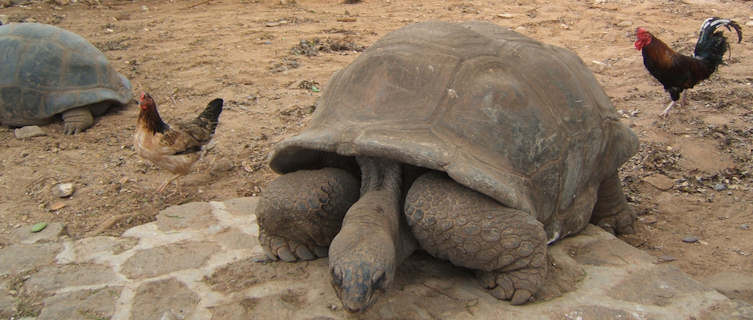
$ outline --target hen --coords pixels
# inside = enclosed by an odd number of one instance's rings
[[[676,103],[683,92],[683,106],[686,101],[684,90],[691,88],[711,75],[722,62],[723,57],[729,45],[726,38],[721,31],[715,31],[720,26],[724,26],[731,31],[730,26],[736,30],[738,37],[738,44],[742,39],[742,33],[738,24],[732,20],[713,17],[705,20],[700,29],[700,34],[696,44],[693,56],[686,56],[675,52],[664,43],[643,28],[637,28],[636,35],[635,48],[642,51],[644,64],[648,71],[663,85],[665,90],[670,94],[672,101],[659,116],[663,117],[667,116],[670,110]]]
[[[173,173],[174,176],[161,185],[156,192],[161,192],[174,180],[189,173],[194,163],[199,159],[202,147],[210,141],[218,124],[218,119],[222,110],[223,100],[218,98],[211,101],[199,116],[188,122],[176,122],[171,126],[164,122],[158,113],[155,101],[148,93],[143,93],[140,98],[140,112],[134,140],[135,149],[140,156]],[[179,185],[176,180],[176,187],[179,191]]]

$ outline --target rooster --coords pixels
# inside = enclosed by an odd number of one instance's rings
[[[713,17],[705,20],[700,29],[700,34],[695,47],[694,53],[691,57],[676,53],[663,42],[644,29],[637,27],[636,34],[635,48],[642,51],[644,64],[648,71],[663,85],[665,90],[670,94],[672,101],[659,116],[666,117],[679,98],[683,92],[682,106],[687,101],[683,91],[693,87],[710,76],[722,62],[723,57],[729,45],[726,38],[721,31],[715,32],[719,26],[724,26],[731,31],[730,26],[736,30],[738,37],[738,44],[742,39],[742,33],[738,24],[732,20]]]
[[[199,116],[188,122],[177,122],[170,126],[162,120],[157,110],[156,103],[148,93],[143,93],[140,98],[140,112],[134,140],[134,145],[137,152],[141,157],[149,160],[158,166],[171,172],[174,176],[161,185],[156,192],[162,192],[174,180],[189,173],[193,165],[200,157],[201,148],[210,141],[218,124],[218,119],[222,110],[223,100],[218,98],[211,101]],[[179,191],[179,185],[176,180],[176,187]]]

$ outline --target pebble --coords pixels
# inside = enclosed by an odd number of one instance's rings
[[[740,228],[743,230],[749,230],[750,228],[749,224],[743,224],[739,226],[741,227]]]
[[[216,174],[223,172],[229,171],[233,169],[233,164],[231,160],[227,159],[218,159],[213,165],[211,169],[211,173]]]
[[[628,20],[624,21],[622,21],[617,24],[618,27],[629,27],[633,25],[633,22]]]
[[[744,25],[749,26],[753,26],[753,21],[749,21]]]
[[[675,261],[676,259],[675,257],[668,255],[663,255],[659,257],[658,258],[659,262],[668,262]]]
[[[38,136],[42,136],[46,135],[45,131],[40,128],[41,127],[35,126],[23,126],[25,127],[15,129],[14,134],[15,132],[15,136],[17,139],[21,139],[28,138]]]
[[[61,201],[57,201],[59,202],[55,202],[50,205],[50,210],[54,210],[53,211],[61,209],[65,207],[66,205],[66,203]]]
[[[639,218],[640,221],[646,224],[654,224],[657,222],[657,218],[655,216],[651,215],[646,215],[648,216],[643,216]]]
[[[687,236],[682,239],[683,242],[688,243],[694,243],[699,241],[698,237],[692,236]]]
[[[7,24],[9,20],[8,21],[8,16],[6,15],[0,15],[0,23],[4,24],[3,25]]]
[[[713,188],[716,191],[722,191],[727,189],[727,185],[722,183],[718,183],[714,185]]]
[[[52,192],[54,196],[61,198],[63,198],[68,197],[72,195],[74,191],[74,184],[72,183],[62,183],[56,185],[52,188]]]
[[[502,14],[497,14],[497,18],[498,17],[506,19],[510,19],[514,17],[514,14],[506,13],[500,13]]]

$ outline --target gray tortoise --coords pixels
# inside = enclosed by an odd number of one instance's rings
[[[634,216],[623,195],[616,169],[637,151],[638,139],[619,119],[606,95],[588,68],[572,51],[541,43],[504,28],[485,22],[460,23],[429,22],[411,25],[388,34],[331,78],[307,130],[276,145],[269,162],[272,169],[282,175],[265,187],[256,211],[260,228],[260,241],[270,259],[292,261],[328,256],[333,286],[348,311],[362,311],[373,303],[377,292],[385,290],[394,278],[396,267],[417,248],[457,265],[475,270],[481,283],[494,296],[518,305],[531,300],[547,274],[546,244],[581,231],[590,221],[616,234],[633,232]]]
[[[106,57],[100,51],[79,35],[50,25],[31,23],[0,25],[0,123],[7,126],[19,126],[45,124],[53,120],[56,114],[62,115],[65,134],[74,134],[89,128],[93,123],[93,116],[102,115],[112,104],[127,104],[132,96],[131,84],[126,78],[113,69]]]

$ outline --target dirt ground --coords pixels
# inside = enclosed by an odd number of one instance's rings
[[[332,73],[348,64],[364,49],[386,33],[407,24],[434,19],[449,21],[484,20],[508,27],[539,40],[573,49],[592,69],[614,103],[641,140],[641,150],[621,171],[629,200],[639,214],[638,233],[622,239],[695,276],[702,277],[721,271],[753,271],[753,148],[753,50],[753,2],[701,0],[668,1],[586,0],[509,1],[413,1],[369,0],[354,4],[331,1],[264,0],[124,1],[72,0],[39,1],[3,0],[0,11],[11,22],[34,21],[52,24],[80,34],[97,46],[133,84],[135,95],[147,90],[156,100],[165,119],[194,117],[212,98],[223,97],[227,104],[209,152],[193,173],[181,179],[181,194],[172,185],[164,195],[153,192],[170,174],[139,158],[134,152],[132,138],[139,109],[133,104],[100,117],[92,128],[76,136],[63,136],[60,121],[43,127],[48,136],[17,140],[12,129],[0,128],[0,247],[11,230],[39,222],[65,222],[72,237],[100,234],[118,235],[126,228],[152,220],[160,209],[176,204],[256,195],[275,175],[264,163],[273,144],[300,131],[310,119],[314,103]],[[688,92],[689,105],[672,113],[667,120],[657,117],[670,98],[644,68],[640,53],[633,48],[635,27],[643,26],[677,50],[689,54],[695,44],[700,23],[709,16],[731,18],[743,25],[744,42],[732,44],[726,63],[709,79]],[[73,182],[76,190],[70,198],[56,198],[50,190],[55,184]]]

